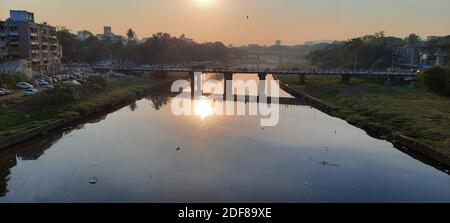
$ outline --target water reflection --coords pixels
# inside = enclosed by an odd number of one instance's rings
[[[202,119],[204,119],[214,114],[214,111],[212,105],[211,106],[212,101],[208,100],[204,95],[197,100],[195,100],[194,105],[194,114],[199,116]]]
[[[100,122],[107,117],[104,115],[98,115],[92,117],[88,119],[83,120],[70,126],[65,127],[59,130],[53,131],[43,136],[38,137],[11,148],[0,153],[0,197],[5,196],[8,192],[8,180],[10,179],[11,169],[17,165],[18,161],[32,161],[37,160],[44,154],[46,150],[52,147],[52,145],[60,139],[74,131],[83,129],[85,124],[94,124]]]
[[[8,181],[10,180],[11,170],[13,168],[17,165],[18,161],[32,161],[37,160],[44,154],[46,150],[50,148],[62,138],[65,137],[71,137],[71,132],[79,130],[83,130],[86,124],[94,124],[105,120],[108,115],[104,114],[99,114],[70,125],[59,130],[53,131],[47,134],[33,139],[14,147],[0,153],[0,197],[4,197],[8,192]],[[215,114],[215,112],[211,104],[213,101],[208,100],[206,96],[202,96],[193,103],[195,112],[194,114],[202,119],[204,119]],[[175,94],[167,92],[163,94],[159,93],[153,93],[146,96],[145,98],[151,105],[151,107],[157,111],[168,104]],[[137,102],[133,102],[128,105],[130,111],[134,112],[139,108]],[[292,98],[286,101],[290,106],[304,104]],[[237,97],[235,97],[235,103],[248,103],[248,97],[243,101],[239,101]],[[118,109],[105,112],[108,113],[113,112]]]
[[[129,107],[131,111],[135,111],[137,107],[137,104],[134,102],[130,104]]]
[[[317,110],[291,99],[281,100],[280,123],[277,127],[259,128],[258,116],[215,116],[210,103],[202,98],[195,106],[196,115],[176,117],[170,111],[171,95],[152,95],[108,114],[92,118],[17,146],[0,154],[0,202],[207,202],[435,202],[450,201],[450,179],[448,175],[420,162],[397,150],[388,142],[371,138],[361,130],[349,125],[344,121],[329,116]],[[238,104],[246,101],[234,101]]]

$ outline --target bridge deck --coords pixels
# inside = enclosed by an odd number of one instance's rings
[[[279,75],[344,75],[348,75],[356,77],[360,76],[363,77],[371,76],[372,77],[385,77],[389,76],[408,77],[416,77],[418,74],[411,72],[393,72],[379,71],[361,70],[357,71],[343,70],[334,70],[314,69],[292,70],[263,69],[215,69],[209,68],[203,69],[181,68],[153,68],[121,66],[94,66],[93,69],[96,70],[108,70],[140,72],[183,72],[187,73],[191,72],[200,71],[204,73],[222,73],[245,74],[254,74],[261,73]]]

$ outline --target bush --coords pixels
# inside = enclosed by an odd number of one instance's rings
[[[28,101],[29,105],[40,106],[59,105],[74,101],[71,90],[69,88],[65,87],[58,86],[54,89],[45,91],[39,93],[34,96],[29,98]]]
[[[10,88],[12,88],[14,87],[16,83],[28,80],[25,75],[26,74],[18,73],[8,73],[6,74],[0,73],[0,87],[4,86],[2,85],[6,85]]]
[[[98,76],[90,76],[89,78],[88,76],[86,83],[82,84],[83,88],[88,89],[91,91],[97,92],[105,90],[107,87],[107,82],[104,77]]]
[[[438,67],[433,67],[423,72],[421,79],[423,84],[427,90],[443,95],[449,95],[450,91],[450,72],[442,68]]]

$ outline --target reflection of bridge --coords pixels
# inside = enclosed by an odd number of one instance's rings
[[[222,94],[214,94],[214,95],[206,93],[204,93],[200,96],[203,96],[216,99],[221,99],[223,98],[222,102],[231,101],[235,102],[250,103],[265,103],[269,104],[290,105],[306,105],[306,102],[303,102],[296,98],[292,97],[293,98],[285,97],[277,97],[278,100],[276,102],[272,97],[268,96],[263,102],[258,96],[252,96],[234,95],[231,100],[227,99],[226,100],[226,95]],[[167,94],[163,94],[166,96],[172,98],[177,96],[181,93],[171,93]],[[192,97],[187,97],[189,98],[184,98],[187,99],[192,99]]]

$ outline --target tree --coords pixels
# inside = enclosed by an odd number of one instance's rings
[[[130,28],[127,32],[126,35],[129,41],[133,41],[137,40],[137,37],[135,32]]]
[[[386,37],[383,31],[374,34],[352,39],[345,42],[337,42],[330,44],[324,48],[322,48],[309,52],[306,57],[312,65],[324,68],[341,68],[350,69],[355,67],[355,58],[357,58],[357,67],[365,69],[376,69],[388,67],[392,58],[393,48],[402,44],[402,39],[391,37]]]
[[[63,56],[63,61],[66,62],[76,62],[77,60],[77,40],[76,35],[75,35],[71,33],[67,30],[62,30],[57,32],[57,37],[59,41],[59,42],[62,46]]]
[[[96,63],[105,60],[111,60],[116,63],[162,64],[171,63],[180,63],[194,61],[227,60],[233,57],[238,57],[242,56],[242,50],[235,48],[228,48],[221,42],[199,44],[194,42],[190,42],[177,38],[173,37],[166,33],[157,33],[142,43],[136,41],[136,36],[133,30],[129,28],[127,36],[129,40],[125,46],[121,41],[103,40],[99,40],[94,35],[83,41],[77,40],[75,35],[65,31],[58,34],[64,51],[64,61],[70,62]]]
[[[405,41],[407,45],[407,46],[412,47],[419,47],[421,43],[421,39],[419,35],[412,33],[414,34],[410,34],[407,38],[406,36]]]

